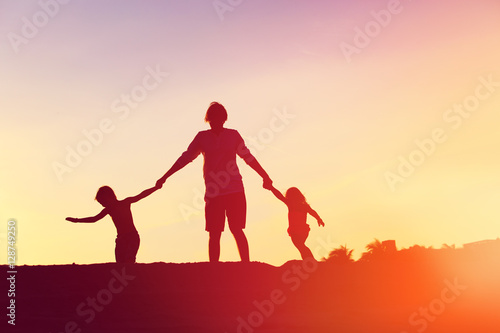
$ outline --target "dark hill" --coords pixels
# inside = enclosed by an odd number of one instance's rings
[[[254,262],[249,264],[235,263],[187,263],[183,264],[161,263],[126,265],[111,264],[40,266],[17,266],[15,286],[15,326],[6,324],[8,331],[29,332],[75,333],[82,332],[245,332],[397,332],[500,332],[500,258],[497,254],[489,256],[453,251],[415,256],[401,253],[370,262],[334,263],[291,261],[280,267]],[[4,309],[9,305],[4,301]]]

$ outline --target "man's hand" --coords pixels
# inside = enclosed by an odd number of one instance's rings
[[[269,178],[265,178],[263,181],[263,188],[268,189],[266,190],[271,190],[273,187],[273,181]]]
[[[66,220],[71,222],[76,223],[78,222],[78,219],[77,218],[67,217]]]
[[[162,176],[162,178],[158,179],[156,183],[156,186],[155,187],[159,189],[162,188],[163,184],[165,183],[166,179],[165,180]]]

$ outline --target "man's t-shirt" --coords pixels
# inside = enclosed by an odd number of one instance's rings
[[[200,131],[193,140],[186,151],[180,157],[177,162],[184,166],[192,161],[201,153],[204,157],[203,173],[206,187],[205,197],[214,197],[244,191],[242,179],[236,161],[236,155],[240,156],[247,164],[252,161],[254,157],[246,146],[242,137],[236,130],[223,128],[219,134],[215,134],[213,130]]]

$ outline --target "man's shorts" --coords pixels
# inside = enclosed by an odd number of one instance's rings
[[[225,223],[225,217],[227,216],[229,228],[232,230],[244,229],[246,224],[246,198],[244,192],[237,192],[210,198],[206,198],[205,211],[206,227],[206,231],[224,231]]]

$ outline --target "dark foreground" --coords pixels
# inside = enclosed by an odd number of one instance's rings
[[[385,333],[440,332],[500,332],[500,254],[454,253],[436,256],[408,257],[399,256],[371,262],[333,263],[292,261],[280,267],[254,262],[249,264],[233,263],[210,264],[204,263],[171,264],[163,263],[125,265],[109,264],[17,267],[15,301],[15,326],[6,324],[10,317],[3,315],[2,332],[107,332],[239,332],[381,332]],[[8,305],[6,294],[2,299],[3,313]]]

